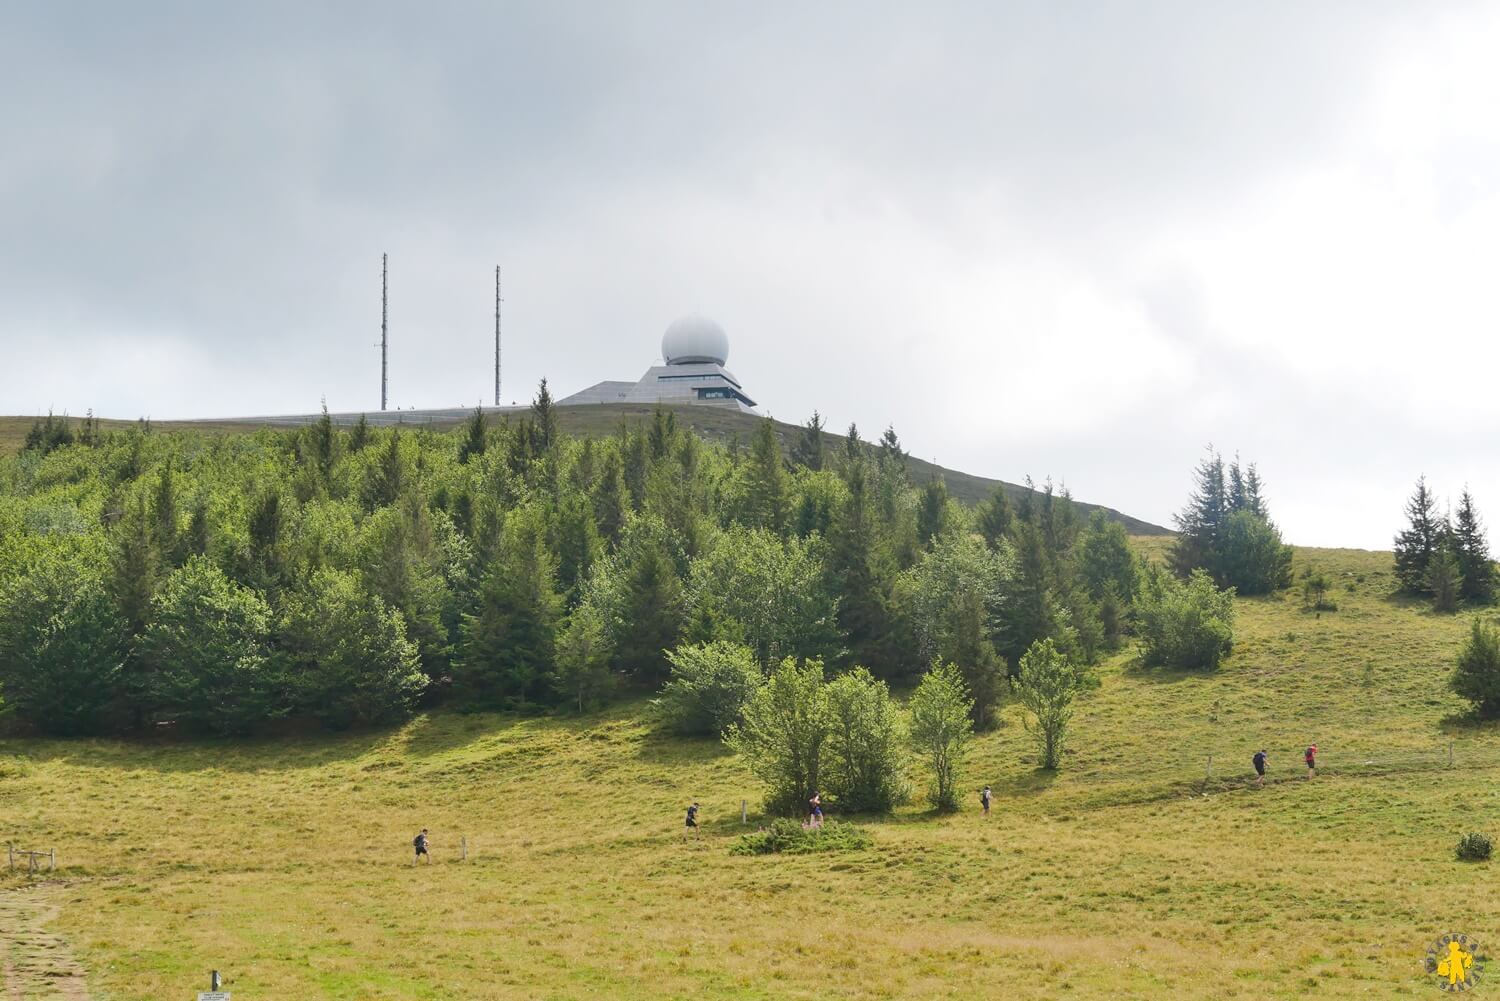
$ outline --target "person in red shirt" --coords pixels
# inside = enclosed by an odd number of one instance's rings
[[[1317,744],[1308,745],[1304,758],[1308,771],[1308,778],[1310,779],[1316,775],[1316,766]]]

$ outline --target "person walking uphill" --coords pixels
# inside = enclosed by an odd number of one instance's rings
[[[982,808],[982,814],[985,819],[989,819],[991,808],[991,787],[985,786],[982,791],[980,796]]]
[[[428,864],[432,863],[428,848],[428,829],[423,828],[419,834],[413,839],[414,857],[414,865],[425,856]]]
[[[1316,775],[1316,757],[1318,749],[1316,744],[1310,744],[1306,750],[1304,757],[1305,763],[1308,770],[1306,778],[1310,779]]]
[[[1257,786],[1263,786],[1265,776],[1267,757],[1265,750],[1261,749],[1254,754],[1252,761],[1255,770],[1257,774]]]
[[[815,791],[809,800],[809,817],[808,828],[821,827],[823,822],[823,811],[821,805],[821,799],[819,793]]]
[[[699,835],[699,830],[697,820],[697,815],[699,808],[698,802],[694,801],[687,809],[686,814],[684,834],[685,838],[689,833],[695,836]]]

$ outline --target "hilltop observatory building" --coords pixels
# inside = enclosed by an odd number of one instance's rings
[[[636,382],[604,381],[558,401],[559,405],[577,405],[614,403],[665,404],[703,404],[734,408],[743,412],[754,412],[755,401],[747,396],[738,380],[724,366],[727,361],[729,344],[727,335],[717,323],[701,315],[687,315],[673,322],[664,333],[661,344],[662,365],[653,366]]]

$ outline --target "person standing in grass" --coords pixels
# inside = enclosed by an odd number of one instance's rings
[[[809,828],[821,827],[823,822],[823,812],[821,806],[820,794],[815,790],[809,800],[809,807],[810,813],[808,825]]]
[[[1257,786],[1263,786],[1265,776],[1267,757],[1266,751],[1262,749],[1255,753],[1252,760],[1254,768],[1257,774]]]
[[[1310,744],[1305,752],[1304,759],[1308,770],[1307,774],[1308,780],[1316,776],[1316,766],[1317,744]]]
[[[700,834],[697,821],[697,815],[699,808],[698,802],[694,801],[687,809],[685,822],[684,837],[686,837],[690,834],[696,837]]]
[[[991,787],[985,786],[982,791],[980,797],[981,801],[983,818],[987,820],[989,818],[991,809]]]
[[[432,863],[428,848],[428,829],[423,828],[417,836],[413,839],[414,855],[414,865],[424,857],[426,858],[428,864]]]

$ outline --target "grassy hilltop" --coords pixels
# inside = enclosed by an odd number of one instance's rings
[[[1456,863],[1452,847],[1465,830],[1496,830],[1497,731],[1464,722],[1444,683],[1468,622],[1391,599],[1390,554],[1300,549],[1296,569],[1312,564],[1334,577],[1338,612],[1306,613],[1293,593],[1238,601],[1237,648],[1216,675],[1140,672],[1126,649],[1103,664],[1102,687],[1082,700],[1062,771],[1040,774],[1015,705],[1005,707],[1001,728],[978,739],[962,787],[994,786],[997,815],[983,825],[971,791],[964,814],[937,818],[916,805],[871,825],[873,848],[850,854],[747,858],[730,855],[742,797],[756,805],[761,789],[718,743],[657,736],[642,702],[577,719],[445,714],[420,717],[397,731],[244,744],[147,745],[104,741],[0,741],[0,822],[6,839],[59,850],[58,880],[35,889],[8,873],[0,885],[0,914],[24,912],[65,941],[44,950],[60,970],[70,947],[97,998],[188,998],[219,967],[237,998],[681,998],[1192,997],[1425,996],[1435,987],[1421,971],[1427,944],[1450,930],[1492,940],[1500,922],[1491,866]],[[41,949],[0,928],[0,956],[14,985],[26,977],[16,961]],[[432,829],[437,864],[412,870],[409,839],[424,824]],[[693,796],[704,804],[701,842],[680,840],[681,810]],[[1271,753],[1267,788],[1248,788],[1249,756],[1260,745]],[[1323,775],[1305,783],[1299,752],[1311,740],[1323,749]],[[468,838],[470,860],[458,862],[459,836]],[[10,997],[51,997],[13,986]]]

